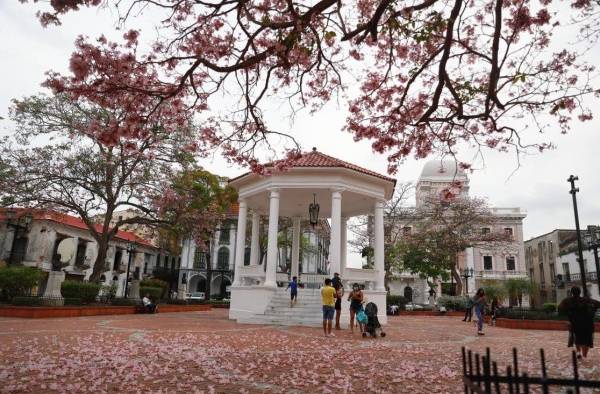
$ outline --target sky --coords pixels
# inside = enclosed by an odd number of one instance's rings
[[[559,228],[574,228],[573,207],[567,179],[571,174],[578,175],[580,192],[577,196],[581,225],[600,224],[600,112],[598,109],[594,120],[584,123],[574,123],[571,132],[566,135],[556,132],[550,136],[558,149],[522,157],[518,170],[515,155],[486,151],[485,162],[476,163],[477,170],[470,176],[471,195],[487,198],[492,207],[519,207],[527,212],[524,227],[525,240]],[[0,118],[0,135],[11,133],[11,124],[7,119],[10,100],[42,92],[40,84],[44,79],[44,73],[49,69],[66,73],[75,38],[82,33],[94,38],[104,32],[109,38],[121,35],[113,30],[115,15],[106,10],[88,9],[64,17],[62,26],[42,28],[35,16],[38,5],[22,4],[15,0],[0,0]],[[354,142],[351,134],[342,131],[346,114],[342,104],[331,103],[318,113],[300,112],[293,123],[286,118],[279,119],[279,124],[287,129],[301,144],[304,150],[314,147],[325,153],[384,174],[387,166],[386,157],[372,152],[369,142]],[[201,163],[209,170],[224,176],[238,176],[244,169],[229,165],[217,155]],[[395,175],[399,182],[416,181],[426,160],[407,160]],[[597,46],[589,55],[595,64],[600,64],[600,51]],[[460,159],[470,161],[473,152],[465,151]],[[600,104],[596,101],[591,108],[600,108]],[[273,107],[273,114],[279,110]]]

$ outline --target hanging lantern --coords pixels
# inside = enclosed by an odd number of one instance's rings
[[[318,222],[319,206],[320,205],[316,203],[316,194],[313,194],[313,203],[309,204],[309,220],[310,224],[314,227]]]

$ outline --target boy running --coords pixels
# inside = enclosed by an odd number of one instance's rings
[[[290,304],[290,309],[297,301],[297,294],[298,294],[297,290],[298,286],[297,278],[295,275],[292,279],[292,281],[288,283],[288,287],[286,287],[290,289],[290,297],[291,295]]]
[[[323,288],[321,290],[322,299],[323,319],[323,327],[325,336],[335,336],[332,332],[332,322],[334,317],[335,309],[335,289],[331,285],[332,282],[330,278],[325,279]]]

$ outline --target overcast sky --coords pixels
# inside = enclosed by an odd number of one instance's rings
[[[552,139],[558,146],[556,150],[521,158],[521,167],[515,173],[516,161],[513,155],[487,152],[485,158],[485,167],[471,175],[471,195],[487,197],[491,205],[501,207],[520,207],[529,213],[524,223],[525,239],[559,228],[574,228],[572,203],[567,178],[571,173],[580,176],[579,211],[582,225],[600,224],[600,161],[598,145],[600,141],[600,107],[596,101],[596,119],[583,124],[574,123],[572,131],[567,135],[553,134]],[[0,134],[10,133],[10,123],[6,120],[11,99],[38,93],[45,72],[50,69],[65,72],[76,35],[83,33],[93,38],[103,33],[110,35],[115,16],[100,10],[86,10],[66,16],[61,27],[42,28],[34,15],[36,7],[30,4],[21,4],[15,0],[0,0],[0,118]],[[314,116],[306,112],[299,113],[292,126],[285,118],[280,120],[308,151],[314,145],[322,152],[383,173],[387,170],[385,157],[373,153],[368,142],[355,143],[349,133],[341,132],[346,114],[344,108],[332,103]],[[408,160],[396,175],[399,181],[416,181],[425,161]],[[237,176],[244,169],[228,166],[219,156],[203,163],[207,169],[225,176]],[[600,64],[600,50],[596,47],[595,55],[594,64]],[[470,153],[466,151],[461,159],[470,160]]]

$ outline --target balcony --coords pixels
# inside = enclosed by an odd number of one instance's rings
[[[502,271],[485,270],[481,271],[475,271],[475,277],[481,279],[499,279],[520,278],[527,278],[527,273],[524,271]]]
[[[573,273],[575,274],[560,275],[556,275],[556,283],[562,283],[560,282],[568,283],[581,282],[581,274],[579,273]],[[595,272],[587,272],[586,275],[586,281],[590,282],[591,281],[597,281],[597,273]]]

